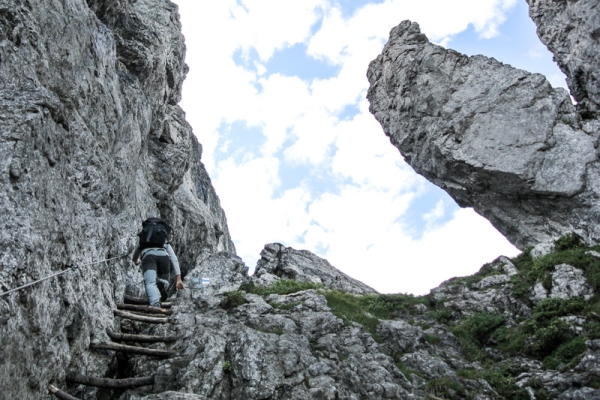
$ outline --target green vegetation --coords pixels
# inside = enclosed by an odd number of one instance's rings
[[[519,400],[529,400],[529,396],[524,388],[519,387],[516,383],[512,373],[509,371],[503,369],[493,368],[494,369],[470,370],[457,370],[457,376],[464,379],[476,380],[483,379],[487,381],[498,394],[501,398]]]
[[[227,310],[230,310],[239,306],[245,303],[245,293],[241,291],[234,291],[225,293],[224,298],[221,303],[221,307]]]
[[[553,353],[544,359],[543,364],[545,369],[557,369],[562,364],[572,364],[576,361],[580,361],[581,355],[586,349],[585,341],[580,336],[557,347]]]
[[[400,316],[425,330],[437,325],[436,321],[447,326],[457,339],[466,358],[480,363],[481,370],[457,370],[459,378],[469,380],[485,379],[502,398],[529,399],[526,390],[516,385],[515,378],[523,371],[520,365],[500,365],[490,358],[486,348],[511,356],[524,354],[542,362],[545,369],[571,368],[579,362],[586,349],[585,340],[600,338],[600,293],[587,302],[583,298],[559,299],[547,299],[536,305],[530,301],[532,287],[539,281],[548,290],[552,289],[552,275],[557,264],[569,264],[584,271],[587,281],[597,292],[600,288],[600,260],[584,253],[591,250],[600,251],[600,246],[585,247],[575,235],[569,235],[556,241],[554,253],[535,259],[530,254],[531,249],[527,249],[512,261],[519,272],[511,279],[513,295],[527,304],[532,310],[532,315],[525,320],[508,322],[503,315],[480,313],[459,319],[459,313],[449,308],[433,304],[428,296],[414,296],[406,294],[382,295],[374,294],[357,296],[327,289],[321,285],[281,280],[268,287],[257,287],[251,284],[244,285],[240,290],[261,295],[294,293],[301,290],[316,289],[325,297],[332,312],[347,324],[354,322],[360,324],[377,341],[382,342],[376,330],[380,319],[392,319]],[[466,382],[460,383],[447,377],[428,381],[425,390],[432,395],[443,398],[471,398],[474,394]],[[501,273],[488,264],[473,276],[453,279],[455,283],[471,286],[485,277]],[[563,317],[577,315],[587,317],[582,332],[576,332]],[[400,361],[403,354],[394,354],[393,358],[399,370],[410,380],[419,373],[408,368]],[[549,398],[542,385],[532,382],[531,386],[539,399]],[[425,333],[422,340],[431,345],[439,345],[442,341],[437,335]],[[271,304],[276,308],[288,310],[298,306],[299,302],[285,304]],[[600,388],[600,378],[597,382],[586,382],[588,386],[596,385]],[[422,313],[423,307],[418,304],[423,304],[428,310]]]
[[[222,365],[222,367],[223,371],[227,373],[231,372],[232,369],[232,365],[230,361],[229,360],[225,360]]]
[[[314,289],[322,289],[325,287],[321,284],[317,284],[308,282],[298,282],[293,280],[281,279],[271,285],[266,287],[257,286],[250,282],[245,283],[241,285],[239,290],[264,296],[272,294],[276,294],[285,295],[305,290]]]
[[[350,294],[337,291],[327,291],[324,294],[328,304],[333,314],[340,318],[348,325],[351,321],[361,324],[367,332],[369,332],[377,342],[381,342],[381,339],[376,330],[379,320],[370,314],[367,309],[361,303],[364,296],[354,296]]]
[[[271,302],[270,305],[275,308],[285,310],[290,310],[301,304],[301,302],[293,302],[285,304],[283,304]]]
[[[429,312],[429,316],[430,316],[439,322],[443,324],[449,324],[450,322],[454,320],[454,314],[452,310],[448,308],[439,308]]]
[[[441,378],[430,380],[425,387],[425,391],[430,394],[434,395],[438,397],[449,398],[464,398],[467,394],[463,385],[458,382],[447,377],[441,377]]]
[[[420,376],[420,373],[409,368],[401,362],[397,361],[395,364],[396,366],[409,381],[412,381],[413,374],[414,375]]]
[[[423,338],[426,342],[435,345],[439,344],[443,341],[442,340],[439,336],[432,334],[428,333],[424,333]]]
[[[496,315],[487,313],[479,313],[467,318],[463,320],[461,324],[452,329],[453,334],[458,338],[464,338],[475,342],[481,346],[486,346],[491,336],[498,328],[504,324],[504,317],[500,315]]]
[[[563,263],[571,265],[584,271],[588,283],[597,291],[600,287],[600,260],[585,253],[591,250],[600,251],[600,246],[586,247],[582,244],[577,236],[573,235],[568,235],[555,241],[555,252],[534,260],[530,253],[531,249],[528,249],[520,255],[512,260],[520,273],[513,277],[513,294],[527,304],[531,305],[529,298],[531,289],[537,281],[540,281],[546,289],[550,290],[552,286],[551,275],[555,270],[555,266]]]

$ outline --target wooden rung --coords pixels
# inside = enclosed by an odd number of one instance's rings
[[[144,322],[149,323],[155,323],[160,324],[169,323],[169,318],[161,317],[157,317],[145,316],[132,313],[126,311],[118,310],[113,310],[114,315],[136,321]]]
[[[66,393],[54,386],[50,384],[48,386],[48,391],[59,399],[64,400],[81,400],[77,398]]]
[[[67,373],[66,380],[69,382],[81,384],[88,386],[108,388],[126,389],[152,385],[154,384],[155,379],[154,375],[146,377],[135,378],[115,379],[92,377],[79,374],[74,372]]]
[[[147,305],[139,305],[129,304],[117,303],[116,305],[118,309],[125,310],[142,312],[152,314],[169,315],[173,315],[173,310],[160,308],[155,307]]]
[[[95,349],[102,349],[134,354],[138,354],[159,357],[172,357],[176,353],[172,351],[153,349],[136,346],[132,346],[114,343],[106,342],[102,342],[95,344],[94,343],[90,344],[90,348]]]
[[[108,335],[112,340],[119,341],[130,341],[144,343],[150,343],[163,342],[167,343],[174,342],[181,338],[174,336],[157,336],[137,334],[127,334],[114,332],[108,329],[106,331]]]
[[[128,295],[124,295],[124,303],[132,304],[145,305],[149,305],[149,301],[145,298],[141,298]],[[172,302],[165,302],[161,303],[162,308],[171,308],[173,304]]]

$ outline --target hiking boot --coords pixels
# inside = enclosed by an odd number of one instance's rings
[[[167,300],[168,296],[168,294],[164,283],[163,283],[159,281],[157,282],[157,286],[161,295],[161,302],[163,302]]]

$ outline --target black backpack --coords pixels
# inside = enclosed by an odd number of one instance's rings
[[[140,250],[141,249],[159,247],[164,247],[164,246],[171,231],[171,227],[163,220],[159,218],[147,218],[142,224],[142,231],[138,233]]]

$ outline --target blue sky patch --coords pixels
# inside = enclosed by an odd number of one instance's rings
[[[407,233],[409,233],[412,239],[416,240],[420,240],[423,236],[428,225],[423,216],[434,211],[439,201],[442,200],[444,204],[444,216],[434,221],[433,226],[440,226],[452,220],[454,212],[460,208],[450,196],[445,191],[431,183],[427,181],[425,193],[415,198],[411,203],[406,213],[401,217],[399,222],[402,224]]]
[[[219,128],[219,142],[215,151],[215,161],[219,162],[228,158],[233,158],[238,164],[250,157],[252,158],[260,156],[262,147],[266,144],[266,138],[263,133],[261,127],[248,126],[246,121],[238,120],[231,123],[222,122]]]
[[[524,2],[519,2],[507,16],[507,21],[499,27],[499,35],[490,39],[477,38],[479,35],[471,24],[467,29],[450,40],[448,47],[470,56],[478,54],[494,58],[499,61],[530,72],[542,73],[547,77],[562,73],[554,61],[552,55],[537,37],[535,25],[528,15],[528,5]]]
[[[356,115],[360,114],[360,110],[358,102],[353,104],[350,104],[346,105],[338,115],[339,119],[343,121],[348,121],[353,119]]]
[[[382,3],[386,0],[370,0],[372,1],[366,0],[334,0],[333,2],[339,6],[342,11],[343,18],[348,18],[353,16],[357,10],[369,4],[377,4]]]
[[[306,54],[307,49],[307,45],[299,43],[292,46],[274,52],[273,56],[264,64],[268,75],[279,73],[284,76],[295,76],[308,81],[315,79],[328,79],[337,76],[341,67],[332,65],[323,60],[316,59]],[[256,63],[260,63],[260,59],[257,51],[253,48],[243,50],[239,48],[232,54],[232,59],[235,64],[249,71],[257,73]]]
[[[307,48],[306,44],[299,43],[292,46],[275,52],[265,65],[269,75],[277,73],[286,76],[296,76],[303,80],[324,79],[328,79],[337,76],[341,68],[340,66],[334,66],[323,60],[316,59],[306,54]]]

